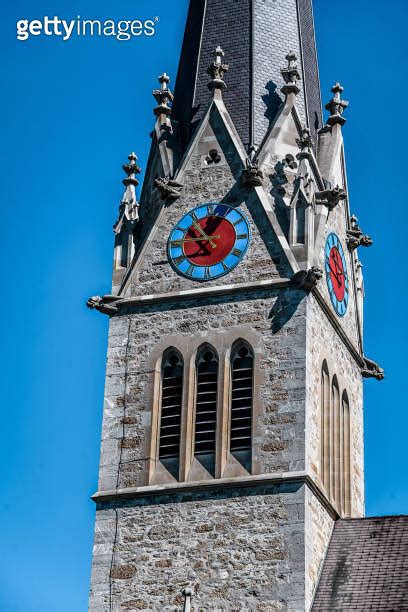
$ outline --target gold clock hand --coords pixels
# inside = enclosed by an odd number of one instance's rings
[[[199,233],[203,236],[205,240],[208,240],[212,248],[216,248],[217,247],[216,243],[213,242],[210,237],[207,236],[207,235],[201,227],[196,221],[193,221],[193,225]]]
[[[215,235],[213,236],[209,236],[205,239],[203,238],[205,237],[194,238],[182,239],[174,240],[173,239],[172,244],[177,244],[181,243],[182,244],[186,242],[191,242],[209,240],[214,238],[215,239],[221,238],[220,237],[220,235]]]

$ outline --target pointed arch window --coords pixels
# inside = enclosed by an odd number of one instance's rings
[[[346,391],[340,392],[337,376],[333,376],[331,384],[327,362],[323,361],[321,376],[321,478],[323,486],[329,498],[336,506],[342,516],[351,516],[351,459],[350,448],[351,444],[350,421],[350,410],[348,396]]]
[[[332,391],[331,395],[332,411],[331,444],[332,451],[331,454],[331,490],[330,488],[331,497],[338,505],[340,501],[341,473],[341,422],[340,399],[340,394],[338,382],[336,376],[334,376],[332,382]]]
[[[174,349],[169,349],[164,353],[162,361],[161,380],[161,411],[160,426],[159,449],[159,459],[172,475],[178,479],[179,469],[180,441],[181,435],[181,422],[183,387],[183,372],[184,368],[183,359],[180,353]]]
[[[218,370],[219,370],[219,361],[217,353],[212,347],[206,345],[198,351],[196,362],[196,391],[195,414],[195,436],[194,455],[207,470],[213,475],[215,474],[216,431],[217,425]]]
[[[330,378],[328,366],[326,361],[324,361],[322,366],[321,377],[321,477],[323,485],[327,493],[330,494],[330,452],[331,448],[330,439],[331,424],[330,409]]]
[[[344,390],[342,397],[342,443],[341,447],[343,452],[342,457],[342,513],[346,516],[351,516],[351,483],[350,460],[351,447],[350,432],[350,407],[347,392]]]
[[[230,432],[230,451],[237,460],[250,472],[251,470],[252,436],[253,392],[253,378],[254,374],[253,370],[254,360],[253,350],[246,342],[240,341],[233,346],[231,353],[231,409]]]

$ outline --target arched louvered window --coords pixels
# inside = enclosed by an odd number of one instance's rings
[[[344,390],[342,397],[342,476],[342,513],[346,516],[351,516],[351,485],[350,462],[350,454],[351,450],[350,445],[350,412],[348,396]]]
[[[238,342],[233,348],[231,354],[231,411],[230,434],[230,451],[239,462],[249,471],[251,471],[252,427],[253,383],[253,369],[254,359],[253,352],[250,346],[243,342]]]
[[[161,395],[161,416],[160,425],[159,458],[168,471],[176,478],[178,478],[179,472],[179,462],[181,427],[182,399],[183,391],[183,360],[179,352],[174,349],[170,349],[164,353],[162,362]]]
[[[330,409],[330,377],[327,363],[325,360],[322,365],[321,378],[321,477],[323,485],[328,495],[330,495],[330,454],[331,450],[330,437],[331,426]]]
[[[196,362],[196,393],[195,416],[195,440],[194,455],[207,470],[213,475],[215,475],[216,427],[217,423],[217,404],[218,382],[218,356],[215,350],[211,347],[206,345],[199,350]]]

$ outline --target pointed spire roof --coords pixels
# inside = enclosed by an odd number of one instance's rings
[[[317,127],[322,127],[322,113],[311,0],[282,0],[278,3],[271,0],[190,0],[190,4],[175,90],[172,118],[179,122],[183,147],[187,146],[192,130],[207,109],[211,96],[207,86],[208,82],[207,70],[213,59],[214,48],[221,45],[228,59],[229,69],[226,89],[223,93],[223,98],[242,141],[247,148],[261,143],[284,98],[280,88],[286,84],[281,72],[281,59],[291,51],[298,57],[297,68],[300,78],[295,78],[300,91],[297,98],[297,106],[302,122],[309,127],[314,138]]]

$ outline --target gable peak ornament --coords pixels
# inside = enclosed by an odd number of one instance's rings
[[[297,83],[301,78],[297,65],[297,58],[296,54],[291,50],[286,56],[287,66],[280,71],[286,84],[281,88],[282,93],[288,95],[292,93],[296,95],[300,92],[300,88],[298,87]]]
[[[211,78],[208,84],[208,88],[215,93],[216,90],[221,90],[221,91],[227,87],[223,79],[225,74],[229,69],[229,65],[224,63],[223,64],[224,53],[223,49],[218,45],[214,53],[215,58],[213,62],[209,66],[207,71]]]
[[[241,178],[241,183],[244,187],[248,187],[248,188],[261,186],[263,183],[264,175],[262,171],[259,167],[258,161],[256,157],[256,148],[252,146],[249,154],[245,162],[245,167],[242,173]]]
[[[310,132],[310,129],[306,127],[305,126],[302,130],[301,136],[297,139],[296,138],[296,142],[302,152],[304,149],[309,150],[313,147],[314,143]]]
[[[341,99],[341,95],[344,89],[338,82],[332,87],[333,98],[325,105],[326,110],[330,111],[330,115],[327,120],[327,124],[330,126],[338,125],[342,126],[346,123],[346,119],[343,116],[344,110],[349,106],[349,102]]]

